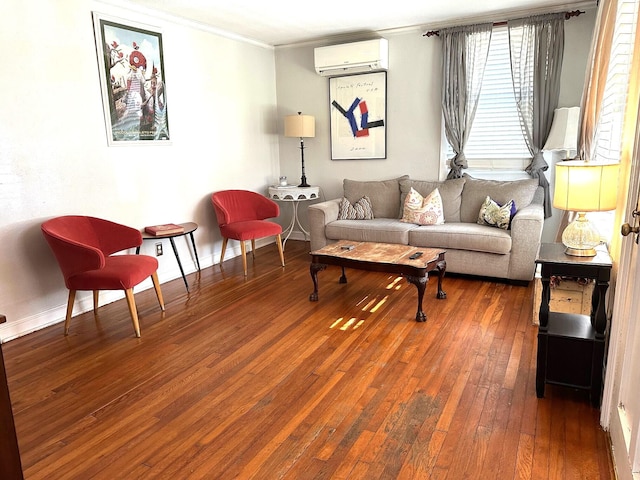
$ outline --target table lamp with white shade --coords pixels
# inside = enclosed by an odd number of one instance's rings
[[[577,154],[577,141],[580,116],[580,107],[562,107],[555,109],[551,128],[543,149],[545,151],[565,151],[565,159],[571,158]]]
[[[284,135],[287,137],[296,137],[300,138],[301,159],[302,169],[301,183],[298,187],[309,187],[305,174],[304,153],[304,138],[311,138],[315,137],[315,118],[310,115],[303,115],[300,111],[298,114],[285,116],[284,127]]]

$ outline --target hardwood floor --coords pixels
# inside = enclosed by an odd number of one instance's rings
[[[313,287],[309,273],[308,242],[288,241],[285,252],[287,267],[280,267],[275,245],[259,248],[245,281],[239,257],[188,276],[191,294],[187,294],[181,278],[162,284],[167,311],[161,314],[152,289],[136,293],[143,338],[136,339],[124,299],[74,318],[67,338],[60,323],[3,345],[25,479],[416,479],[613,479],[607,434],[599,428],[598,411],[591,408],[585,393],[547,385],[545,399],[535,398],[536,327],[531,324],[533,285],[527,287],[446,275],[444,285],[446,300],[435,300],[436,281],[429,282],[424,301],[427,323],[415,323],[416,288],[403,279],[385,274],[347,270],[348,284],[338,284],[340,269],[332,266],[319,273],[319,302],[307,301]]]

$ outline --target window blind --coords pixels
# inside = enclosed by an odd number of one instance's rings
[[[638,0],[619,0],[612,49],[603,97],[602,105],[595,135],[594,160],[619,162],[621,153],[622,132],[627,95],[635,36],[638,4]]]
[[[515,171],[523,171],[531,160],[521,129],[513,92],[510,63],[508,30],[506,26],[499,26],[493,28],[486,66],[483,79],[482,88],[474,121],[465,150],[465,155],[470,169],[498,171],[502,170]],[[449,145],[447,155],[450,159],[453,155],[453,151]]]
[[[619,162],[621,157],[624,121],[631,70],[638,12],[639,0],[618,0],[616,16],[616,24],[612,41],[612,46],[602,103],[594,137],[593,160]],[[608,212],[590,212],[586,215],[597,227],[603,241],[609,243],[614,234],[615,211]]]

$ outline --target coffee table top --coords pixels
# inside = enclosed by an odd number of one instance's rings
[[[370,242],[357,242],[342,240],[325,246],[318,250],[310,252],[313,257],[334,257],[356,261],[375,263],[382,263],[398,265],[405,265],[416,268],[426,268],[429,263],[437,259],[446,250],[442,249],[417,247],[405,245]],[[408,257],[418,251],[423,252],[422,256],[413,260]],[[352,250],[344,249],[345,246],[353,246]]]

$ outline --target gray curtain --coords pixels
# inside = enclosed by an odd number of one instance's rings
[[[458,178],[462,176],[462,169],[468,167],[464,154],[464,147],[467,141],[476,111],[491,37],[492,24],[488,23],[440,30],[439,35],[442,40],[443,66],[442,107],[447,140],[455,152],[455,156],[451,159],[450,168],[447,178]]]
[[[557,107],[560,85],[560,78],[564,47],[564,13],[558,13],[508,21],[511,63],[514,92],[522,130],[528,148],[533,158],[526,170],[531,177],[537,178],[545,193],[544,201],[545,219],[551,216],[551,202],[548,182],[543,172],[549,168],[543,156],[542,148],[548,136],[552,123],[554,111]]]

